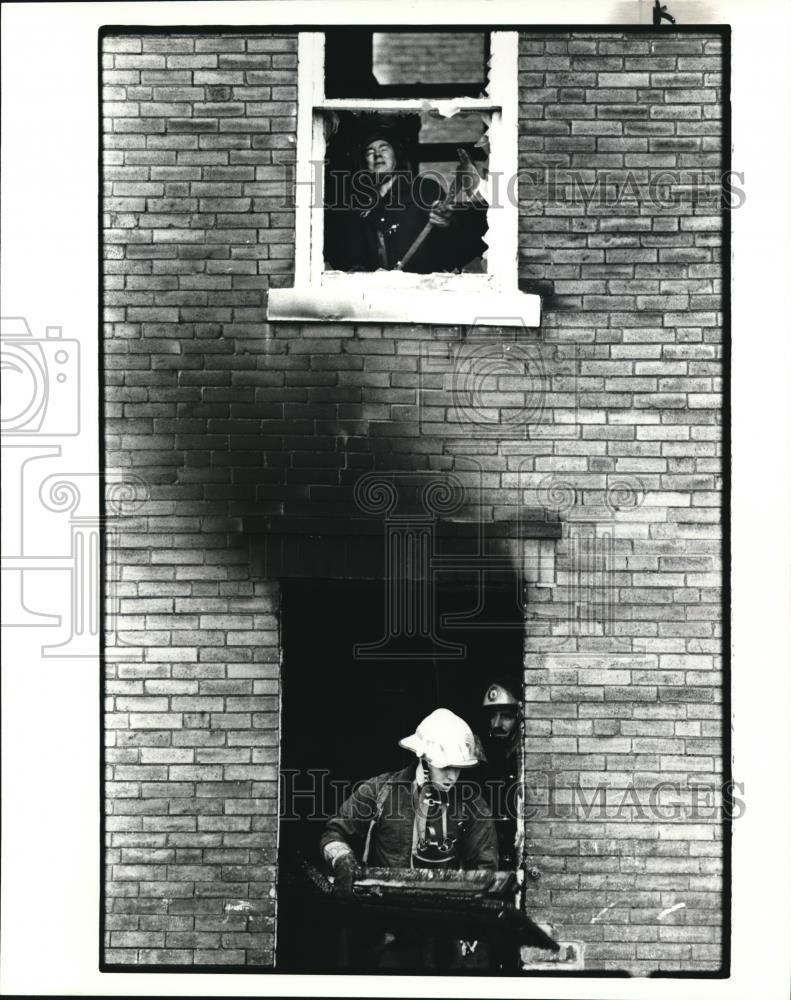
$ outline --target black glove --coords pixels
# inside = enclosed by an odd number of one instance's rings
[[[362,869],[355,857],[351,852],[343,855],[337,859],[334,866],[335,882],[335,891],[342,899],[350,899],[353,894],[353,888],[354,880],[361,875]]]

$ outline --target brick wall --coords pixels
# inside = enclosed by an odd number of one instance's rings
[[[422,83],[445,83],[452,82],[471,83],[484,80],[484,35],[480,32],[456,32],[451,34],[440,32],[375,32],[373,40],[374,73],[379,84]]]
[[[256,366],[272,342],[262,334],[267,287],[290,281],[293,268],[293,215],[273,193],[276,162],[294,158],[296,47],[294,36],[218,37],[107,37],[103,40],[105,221],[105,443],[107,468],[125,468],[147,480],[150,497],[108,542],[110,597],[107,646],[106,829],[106,962],[126,964],[272,964],[276,849],[279,651],[276,584],[251,580],[248,553],[239,546],[235,499],[256,494],[247,471],[262,461],[241,438],[230,437],[231,408],[253,405]]]
[[[522,35],[520,50],[520,166],[526,171],[520,189],[520,281],[546,295],[541,333],[488,328],[484,347],[517,344],[543,373],[536,386],[507,371],[480,385],[502,428],[461,434],[448,423],[453,402],[446,376],[421,374],[421,348],[463,349],[464,330],[403,325],[265,324],[266,289],[293,282],[294,221],[283,187],[283,163],[294,157],[296,41],[292,36],[258,35],[105,38],[106,464],[145,476],[151,496],[108,543],[113,587],[108,621],[107,744],[107,962],[272,964],[278,674],[277,587],[253,576],[241,526],[248,514],[349,516],[354,484],[365,471],[470,472],[481,488],[465,513],[497,522],[536,506],[560,515],[564,530],[556,552],[554,585],[531,588],[526,647],[529,850],[543,877],[529,887],[528,906],[565,941],[582,941],[588,969],[715,970],[720,964],[721,839],[714,820],[659,820],[646,798],[659,779],[683,782],[681,791],[663,790],[658,802],[690,804],[689,778],[715,780],[721,769],[719,446],[719,212],[700,203],[658,210],[645,196],[652,172],[718,165],[720,144],[719,50],[716,36]],[[614,209],[546,191],[548,160],[577,171],[586,186],[631,175],[637,188]],[[599,783],[616,792],[609,813],[580,808],[578,785],[589,799]],[[527,425],[512,415],[535,404]],[[592,595],[596,614],[581,622]]]
[[[663,209],[651,200],[652,179],[665,170],[683,175],[664,197],[689,195],[689,174],[720,170],[722,116],[720,39],[711,35],[597,34],[522,35],[520,43],[520,278],[545,293],[544,334],[575,342],[579,360],[576,408],[565,412],[554,443],[556,490],[564,500],[565,533],[557,551],[558,584],[527,637],[528,770],[557,785],[555,812],[539,807],[550,797],[538,780],[533,796],[537,816],[529,825],[530,849],[545,875],[530,891],[531,905],[557,928],[562,938],[585,942],[585,968],[625,968],[639,975],[660,970],[716,970],[721,963],[722,847],[720,824],[693,811],[690,781],[715,784],[721,780],[722,675],[720,658],[721,428],[721,221],[718,203],[687,198]],[[608,581],[615,613],[603,629],[572,621],[576,599],[571,586],[591,586],[591,568],[582,557],[609,535],[613,561]],[[606,181],[627,190],[619,204],[609,207],[580,193]],[[597,785],[608,789],[608,810],[588,809],[568,791],[577,785],[590,803]],[[679,805],[681,819],[663,822],[649,803],[652,788],[664,780],[682,787],[655,793],[660,815]],[[622,509],[606,503],[606,490],[622,491]],[[551,164],[557,170],[555,198],[549,199]]]

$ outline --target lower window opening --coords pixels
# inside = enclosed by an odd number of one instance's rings
[[[345,910],[313,904],[304,884],[306,868],[319,880],[331,874],[320,852],[319,842],[326,824],[359,781],[414,765],[417,755],[399,746],[433,710],[444,707],[462,718],[485,745],[491,712],[483,707],[493,680],[506,676],[522,678],[523,618],[515,586],[488,589],[481,607],[475,589],[442,587],[436,594],[436,621],[468,615],[465,628],[449,620],[438,628],[433,657],[418,635],[377,647],[385,631],[385,588],[375,582],[284,581],[282,600],[283,679],[277,952],[278,972],[332,972],[411,971],[446,971],[473,972],[512,971],[518,959],[518,945],[501,955],[474,920],[439,942],[430,922],[410,937],[417,947],[412,957],[388,967],[388,950],[395,951],[386,919],[378,924],[376,911],[361,924],[354,917],[357,898]],[[475,777],[472,768],[463,777],[479,792],[486,774],[494,788],[486,797],[500,815],[495,824],[505,857],[497,869],[516,871],[516,821],[507,804],[508,796],[488,769]],[[392,911],[397,942],[401,917],[414,921],[415,910],[401,904],[404,914]],[[516,880],[513,876],[508,889],[513,904]],[[437,901],[444,898],[438,875]]]

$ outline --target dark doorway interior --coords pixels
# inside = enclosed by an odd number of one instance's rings
[[[377,582],[283,581],[282,598],[283,688],[281,755],[282,783],[279,855],[280,869],[277,964],[280,971],[329,971],[334,965],[332,934],[311,924],[311,917],[289,903],[287,875],[297,850],[315,864],[321,864],[317,845],[324,823],[354,783],[381,772],[406,766],[414,757],[398,746],[398,740],[414,732],[419,721],[437,707],[449,707],[480,733],[482,698],[491,675],[522,669],[523,621],[515,586],[488,587],[472,628],[441,624],[447,615],[468,613],[481,604],[478,592],[471,588],[442,587],[436,594],[437,633],[444,643],[461,645],[464,654],[455,659],[426,656],[423,650],[409,656],[409,642],[391,648],[410,658],[380,659],[355,657],[354,645],[380,641],[385,629],[385,587]]]

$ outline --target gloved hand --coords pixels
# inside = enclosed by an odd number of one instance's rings
[[[335,887],[336,892],[343,900],[352,898],[354,880],[361,875],[362,870],[353,853],[347,853],[338,858],[334,863]]]
[[[448,204],[443,204],[440,200],[432,205],[429,215],[429,220],[433,226],[437,226],[443,228],[449,226],[452,212],[452,206]]]

